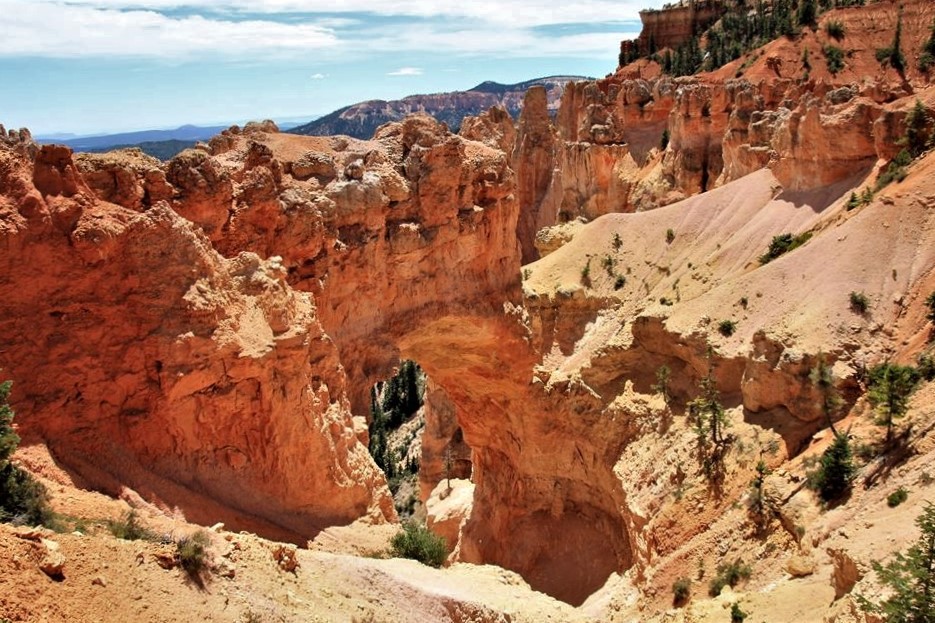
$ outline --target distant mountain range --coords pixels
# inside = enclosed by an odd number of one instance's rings
[[[143,143],[150,143],[168,141],[182,141],[193,145],[196,141],[208,140],[229,126],[203,126],[185,125],[178,128],[169,130],[150,130],[95,136],[89,136],[70,138],[64,138],[60,135],[54,135],[47,137],[40,136],[35,139],[41,143],[53,143],[64,144],[79,152],[98,152],[128,146],[138,146]]]
[[[166,161],[171,159],[183,150],[196,146],[197,141],[187,141],[170,139],[162,141],[146,141],[138,143],[121,145],[116,145],[86,150],[81,150],[90,153],[102,153],[127,148],[138,148],[143,152],[158,159]]]
[[[521,109],[525,93],[531,86],[544,85],[548,92],[550,110],[557,110],[564,87],[568,82],[592,79],[581,76],[551,76],[513,84],[503,84],[490,81],[484,82],[469,90],[423,95],[413,95],[394,101],[372,100],[347,106],[309,123],[290,129],[290,133],[321,136],[341,134],[363,139],[370,138],[378,127],[388,122],[397,121],[410,114],[424,112],[447,124],[453,130],[459,129],[464,117],[480,114],[495,105],[503,106],[516,119]]]
[[[526,91],[532,86],[543,85],[547,90],[550,111],[557,111],[564,87],[568,82],[592,79],[585,76],[566,76],[545,77],[514,84],[503,84],[491,81],[484,82],[466,91],[407,96],[399,100],[373,100],[350,105],[308,123],[283,122],[279,124],[281,130],[296,134],[321,136],[341,134],[363,139],[370,138],[378,127],[388,122],[400,120],[409,114],[424,112],[447,124],[454,131],[459,129],[464,117],[479,114],[496,105],[502,106],[515,118],[519,116]],[[63,133],[36,136],[35,140],[40,143],[66,144],[77,152],[98,153],[135,146],[146,153],[162,160],[167,160],[199,141],[207,141],[232,124],[214,126],[185,125],[171,130],[150,130],[90,136],[79,136]]]

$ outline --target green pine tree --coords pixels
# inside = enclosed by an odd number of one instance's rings
[[[21,438],[13,431],[12,422],[15,415],[8,401],[12,385],[11,381],[0,382],[0,521],[13,521],[30,525],[49,524],[53,518],[53,514],[48,504],[48,495],[43,485],[32,477],[29,473],[15,466],[10,460]]]
[[[886,566],[874,561],[873,567],[879,578],[890,590],[891,596],[877,605],[860,596],[858,599],[864,609],[882,615],[887,623],[935,623],[935,505],[928,503],[915,521],[921,532],[921,537],[904,553],[898,551]]]
[[[14,413],[9,404],[8,399],[12,386],[11,380],[0,383],[0,469],[4,468],[8,465],[9,459],[17,447],[20,441],[20,437],[14,432],[12,425]]]
[[[915,104],[906,117],[906,133],[901,143],[905,145],[910,155],[914,158],[922,154],[927,147],[930,140],[930,133],[928,129],[928,111],[917,97]]]
[[[838,500],[849,490],[856,471],[853,461],[853,455],[848,434],[835,434],[835,439],[822,455],[818,469],[815,475],[814,485],[818,492],[821,499],[827,502]]]
[[[818,362],[815,367],[811,370],[809,376],[810,380],[816,387],[820,393],[822,398],[821,406],[822,411],[833,434],[838,435],[834,426],[833,417],[843,403],[835,387],[832,369],[825,361],[823,353],[819,352],[818,357]]]
[[[893,364],[887,362],[874,367],[870,373],[870,383],[869,398],[872,405],[877,409],[878,415],[877,423],[887,427],[886,439],[887,445],[892,441],[894,430],[894,420],[904,416],[908,409],[909,399],[919,380],[918,373],[913,367]]]

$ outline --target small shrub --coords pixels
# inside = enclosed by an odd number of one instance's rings
[[[55,516],[50,507],[48,493],[45,487],[29,473],[8,462],[0,471],[0,521],[9,522],[20,525],[43,525],[54,528]]]
[[[113,535],[117,538],[130,541],[137,540],[145,540],[152,541],[156,540],[156,535],[151,531],[139,523],[138,517],[135,511],[131,510],[118,520],[109,520],[107,523],[108,528]]]
[[[743,309],[747,309],[748,307],[749,301],[747,296],[743,296],[739,301],[739,303]]]
[[[674,305],[672,301],[665,297],[661,297],[659,300],[660,304],[664,305],[665,306],[670,306]]]
[[[878,176],[875,185],[875,190],[878,191],[885,187],[894,181],[898,183],[903,181],[908,174],[906,168],[912,161],[912,156],[908,150],[902,149],[897,155]]]
[[[671,244],[674,241],[675,237],[675,233],[673,229],[669,228],[666,233],[666,240],[667,244]]]
[[[590,285],[590,257],[581,271],[581,280],[584,285]]]
[[[447,555],[447,549],[445,541],[442,537],[435,534],[425,526],[414,522],[404,524],[403,529],[394,536],[391,541],[391,551],[394,556],[416,560],[422,563],[436,568],[442,565]]]
[[[608,276],[614,277],[614,270],[616,262],[610,255],[602,257],[602,266],[605,270]]]
[[[732,320],[721,320],[718,326],[718,330],[720,334],[726,337],[733,335],[736,329],[736,322]]]
[[[673,604],[676,606],[684,605],[689,599],[691,592],[691,580],[686,577],[680,577],[672,584],[673,600]]]
[[[766,253],[758,258],[762,266],[773,260],[805,244],[812,236],[811,232],[806,232],[794,237],[791,233],[781,234],[773,237]]]
[[[935,323],[935,292],[933,292],[925,299],[925,305],[927,306],[928,310],[926,317],[926,319],[934,323]]]
[[[622,246],[622,241],[621,237],[618,233],[614,233],[612,244],[615,251],[619,251]]]
[[[828,36],[839,41],[845,37],[845,29],[843,23],[838,20],[828,20],[825,25],[825,31]]]
[[[908,499],[908,491],[903,487],[899,487],[896,491],[892,492],[887,498],[887,503],[890,508],[895,508]]]
[[[823,51],[825,57],[828,70],[833,75],[835,75],[844,68],[844,53],[842,49],[831,44],[824,46]]]
[[[735,587],[740,581],[748,579],[752,573],[752,567],[746,564],[739,558],[731,562],[718,565],[716,575],[709,584],[709,595],[712,597],[717,597],[725,586]]]
[[[199,530],[193,534],[181,538],[176,541],[176,556],[180,565],[188,574],[191,578],[200,578],[202,574],[206,571],[208,566],[207,551],[210,541],[208,534],[204,530]]]
[[[846,210],[851,211],[862,205],[861,198],[854,192],[852,192],[846,204]]]
[[[898,18],[893,41],[891,45],[885,48],[879,48],[876,52],[876,58],[881,65],[885,66],[889,65],[901,73],[905,70],[905,58],[901,50],[901,10]]]
[[[933,66],[935,66],[935,19],[933,20],[930,37],[923,45],[918,62],[920,71],[926,72]]]
[[[240,619],[241,623],[263,623],[264,619],[261,614],[251,609],[249,609],[242,614]]]
[[[927,73],[935,64],[935,55],[928,52],[922,52],[919,57],[918,62],[918,68],[920,72]]]
[[[743,623],[749,613],[746,613],[742,610],[737,602],[733,602],[731,608],[731,623]]]
[[[869,308],[869,301],[866,295],[862,292],[851,291],[849,295],[850,306],[853,311],[861,315],[866,313]]]
[[[917,360],[917,371],[920,377],[926,381],[930,381],[935,380],[935,357],[928,354],[921,354]]]
[[[862,463],[866,464],[873,460],[879,454],[879,450],[873,443],[858,443],[854,445],[853,453]]]
[[[908,174],[904,166],[899,166],[895,161],[888,164],[886,169],[881,172],[876,181],[875,188],[878,191],[887,186],[894,181],[898,183],[902,182]]]
[[[626,283],[626,278],[622,275],[616,275],[614,285],[614,290],[618,290],[624,287]]]
[[[9,460],[19,444],[20,439],[13,429],[12,423],[15,415],[7,400],[12,387],[12,381],[0,382],[0,521],[9,521],[20,524],[52,526],[55,521],[55,516],[49,505],[48,494],[44,486],[29,473],[12,464]]]

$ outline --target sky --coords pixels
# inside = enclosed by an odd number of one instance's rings
[[[36,135],[72,133],[81,135],[176,127],[183,124],[224,125],[258,119],[308,121],[346,105],[369,99],[395,99],[409,94],[468,89],[487,79],[509,84],[548,75],[570,74],[601,77],[615,70],[619,41],[639,34],[638,10],[662,5],[660,0],[219,0],[0,0],[0,122],[9,128],[27,127]]]

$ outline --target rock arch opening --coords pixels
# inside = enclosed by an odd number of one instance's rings
[[[599,436],[600,422],[568,410],[563,400],[551,398],[530,382],[539,357],[531,346],[522,323],[516,317],[492,310],[481,313],[462,310],[423,318],[396,335],[386,331],[380,336],[393,344],[382,363],[371,358],[369,370],[392,369],[399,359],[417,361],[426,376],[426,416],[419,480],[422,501],[447,475],[474,481],[473,507],[461,531],[458,558],[467,562],[496,564],[520,573],[532,587],[576,606],[605,584],[610,574],[628,569],[635,562],[630,537],[634,528],[625,518],[626,501],[612,467],[621,450],[603,441],[593,445],[590,436]],[[339,330],[334,333],[339,352],[362,352],[362,345],[343,341]]]

